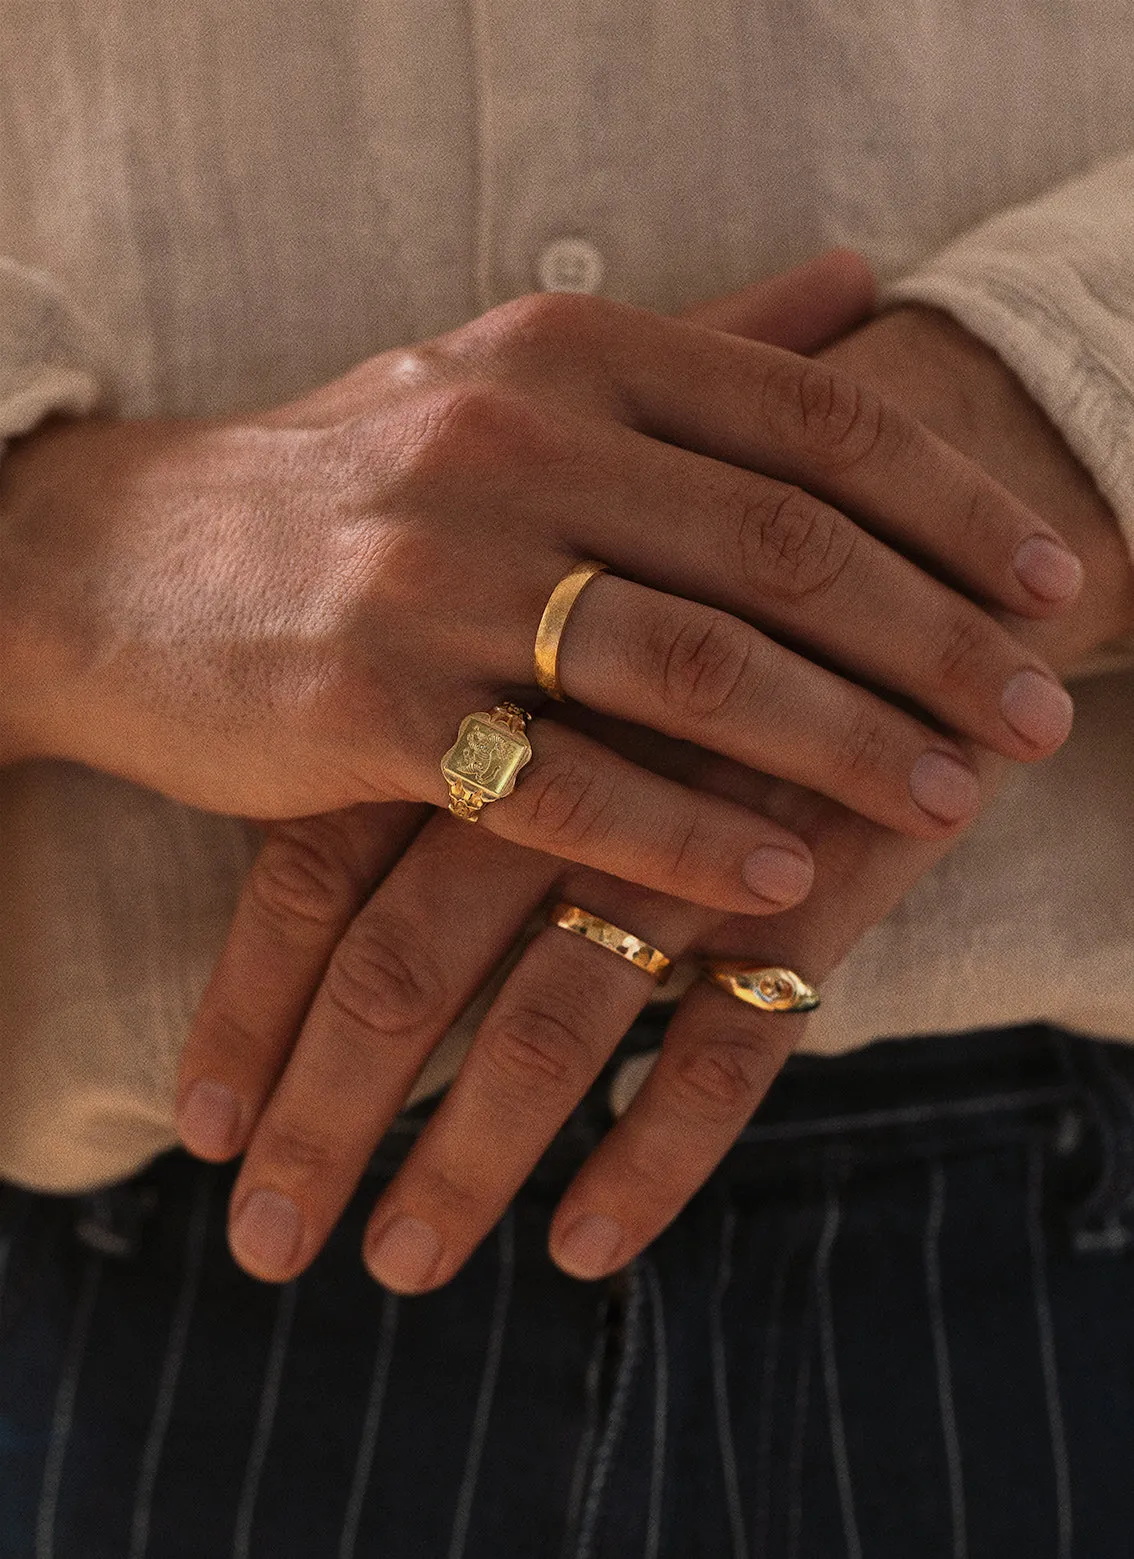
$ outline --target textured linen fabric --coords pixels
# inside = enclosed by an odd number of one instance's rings
[[[1131,410],[1134,398],[1134,0],[1007,0],[996,7],[872,0],[573,1],[455,0],[185,0],[10,0],[0,17],[0,375],[0,438],[17,435],[52,410],[197,416],[274,403],[330,378],[369,353],[450,328],[556,273],[547,256],[571,238],[593,262],[582,272],[611,296],[666,310],[732,287],[835,243],[861,248],[896,297],[945,306],[1004,355],[1068,438],[1134,540]],[[66,764],[39,763],[0,772],[0,1047],[0,1173],[34,1187],[73,1188],[115,1180],[173,1140],[171,1106],[176,1059],[256,843],[254,831]],[[804,1048],[829,1053],[867,1043],[877,1032],[922,1033],[1044,1018],[1123,1038],[1134,1034],[1134,806],[1130,784],[1134,676],[1121,672],[1081,686],[1077,729],[1066,751],[1038,770],[1021,771],[964,842],[847,961],[810,1028]],[[451,1075],[468,1023],[437,1052],[418,1092]]]

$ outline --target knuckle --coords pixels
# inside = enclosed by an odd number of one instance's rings
[[[890,749],[884,718],[871,709],[859,708],[853,714],[844,732],[840,756],[841,769],[845,773],[856,775],[875,775],[885,768]]]
[[[1020,528],[1017,520],[1008,512],[1004,496],[981,479],[965,492],[961,505],[958,523],[958,538],[961,544],[960,555],[979,558],[987,557],[991,551],[1008,548],[1020,537]]]
[[[458,1168],[422,1154],[415,1158],[412,1171],[415,1188],[415,1200],[442,1222],[450,1222],[462,1231],[461,1238],[467,1240],[469,1232],[481,1228],[488,1220],[489,1211],[498,1197],[483,1169],[479,1170],[470,1157]]]
[[[724,713],[748,682],[756,638],[745,624],[723,612],[702,610],[684,615],[676,625],[670,627],[660,646],[660,685],[665,705],[678,716],[706,719]]]
[[[336,1169],[337,1149],[334,1139],[318,1129],[316,1123],[290,1117],[266,1123],[257,1136],[255,1146],[257,1162],[287,1169],[289,1176],[304,1184],[319,1184]]]
[[[568,760],[546,763],[526,781],[525,788],[531,809],[530,816],[542,840],[550,845],[569,849],[583,845],[601,845],[612,827],[615,802],[613,779],[580,761]]]
[[[408,444],[405,464],[415,477],[450,476],[454,470],[464,470],[510,458],[529,436],[534,416],[518,393],[487,378],[462,380],[435,390],[426,397]]]
[[[678,1108],[689,1118],[712,1125],[740,1124],[752,1114],[761,1098],[769,1077],[768,1049],[756,1036],[738,1032],[716,1036],[692,1048],[676,1062],[671,1079],[671,1090]]]
[[[439,971],[419,941],[403,926],[371,916],[357,922],[334,956],[324,982],[324,997],[345,1024],[346,1034],[401,1036],[444,1024],[445,988]]]
[[[683,889],[692,881],[699,881],[704,871],[706,861],[714,860],[719,854],[719,841],[711,837],[698,806],[694,803],[686,810],[672,817],[670,830],[659,849],[662,865],[660,879],[666,886],[662,889],[678,897],[684,897]]]
[[[585,294],[562,292],[542,292],[527,294],[499,305],[484,317],[484,324],[495,344],[509,354],[527,355],[534,348],[544,360],[548,348],[575,352],[592,341],[609,312],[604,299]]]
[[[957,615],[946,629],[937,652],[937,669],[942,680],[950,684],[984,682],[996,660],[993,624],[974,608]]]
[[[574,1087],[583,1087],[591,1072],[591,1052],[573,1013],[547,1005],[519,1007],[490,1024],[478,1042],[480,1056],[496,1092],[515,1099],[543,1098],[551,1089],[556,1096]]]
[[[469,504],[499,503],[502,480],[510,493],[524,477],[550,469],[567,470],[580,456],[563,421],[554,419],[532,394],[500,377],[472,376],[434,388],[419,401],[414,415],[408,418],[387,478],[396,487],[399,500],[414,507],[453,502],[454,483],[460,483]],[[412,526],[414,544],[420,543],[420,527]]]
[[[827,472],[837,473],[871,461],[903,436],[904,424],[901,414],[872,389],[846,374],[811,360],[790,358],[774,367],[763,384],[763,416],[771,429]]]
[[[850,566],[857,544],[856,528],[841,515],[792,488],[774,490],[770,496],[742,499],[736,518],[736,533],[741,575],[753,587],[786,601],[800,601],[830,593]]]
[[[334,814],[274,825],[246,881],[248,896],[262,921],[282,932],[304,927],[321,932],[335,927],[350,911],[357,888],[357,872],[343,827]]]

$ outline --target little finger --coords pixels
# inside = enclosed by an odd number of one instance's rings
[[[481,827],[515,843],[609,873],[652,890],[705,907],[746,915],[774,913],[804,898],[814,877],[810,851],[795,834],[743,807],[661,777],[622,758],[599,743],[553,719],[538,718],[530,729],[533,757],[510,796],[483,808]]]
[[[265,1097],[277,1078],[336,945],[374,885],[399,856],[427,814],[423,807],[391,804],[369,804],[271,826],[243,886],[225,943],[198,1009],[181,1056],[175,1116],[182,1143],[193,1154],[212,1161],[226,1160],[242,1148]]]
[[[627,1110],[583,1164],[562,1199],[553,1218],[549,1241],[553,1259],[567,1272],[584,1279],[596,1279],[627,1263],[660,1233],[706,1181],[752,1115],[802,1035],[806,1014],[762,1013],[702,981],[690,989],[671,1020],[659,1058]]]

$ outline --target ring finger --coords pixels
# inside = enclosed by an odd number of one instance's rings
[[[551,925],[531,943],[479,1027],[460,1072],[372,1215],[365,1240],[365,1260],[375,1278],[398,1292],[419,1292],[448,1281],[492,1228],[654,990],[653,976],[606,948]],[[589,876],[564,890],[618,917],[613,924],[677,955],[713,919],[672,901]]]
[[[952,741],[876,695],[798,655],[730,614],[657,592],[608,574],[589,584],[572,614],[561,657],[563,685],[591,709],[650,727],[830,797],[872,820],[914,836],[935,837],[974,815],[980,802],[977,781],[962,751]]]

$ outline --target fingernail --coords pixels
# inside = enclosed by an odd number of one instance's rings
[[[1037,747],[1053,749],[1061,744],[1070,732],[1073,716],[1073,703],[1066,691],[1049,677],[1031,670],[1024,670],[1012,677],[1003,691],[1000,706],[1003,717],[1017,734]]]
[[[1014,556],[1013,563],[1017,577],[1027,589],[1045,601],[1054,602],[1069,600],[1079,593],[1083,578],[1082,564],[1074,554],[1054,540],[1041,536],[1033,536],[1020,544]]]
[[[756,894],[777,904],[788,905],[796,903],[806,895],[813,881],[813,866],[810,860],[786,849],[775,847],[763,847],[750,854],[745,860],[742,871],[745,884]]]
[[[236,1149],[240,1110],[236,1096],[227,1086],[210,1079],[200,1079],[193,1086],[177,1111],[176,1124],[180,1138],[188,1151],[208,1159],[222,1159],[231,1155]]]
[[[909,789],[914,802],[923,810],[940,821],[954,823],[975,815],[980,805],[980,791],[975,775],[957,759],[937,751],[929,751],[922,754],[913,765],[909,780]]]
[[[273,1277],[288,1273],[298,1253],[301,1233],[300,1215],[294,1204],[280,1193],[266,1189],[257,1189],[251,1193],[232,1226],[230,1238],[233,1251],[242,1264],[257,1274]]]
[[[556,1242],[554,1255],[557,1264],[571,1275],[584,1279],[594,1279],[604,1275],[616,1265],[615,1258],[624,1238],[623,1231],[619,1224],[604,1215],[586,1215],[570,1226],[564,1235]]]
[[[436,1267],[441,1251],[441,1240],[434,1229],[419,1219],[404,1215],[395,1218],[385,1229],[371,1250],[368,1265],[370,1272],[379,1283],[398,1292],[416,1292],[427,1285]]]

